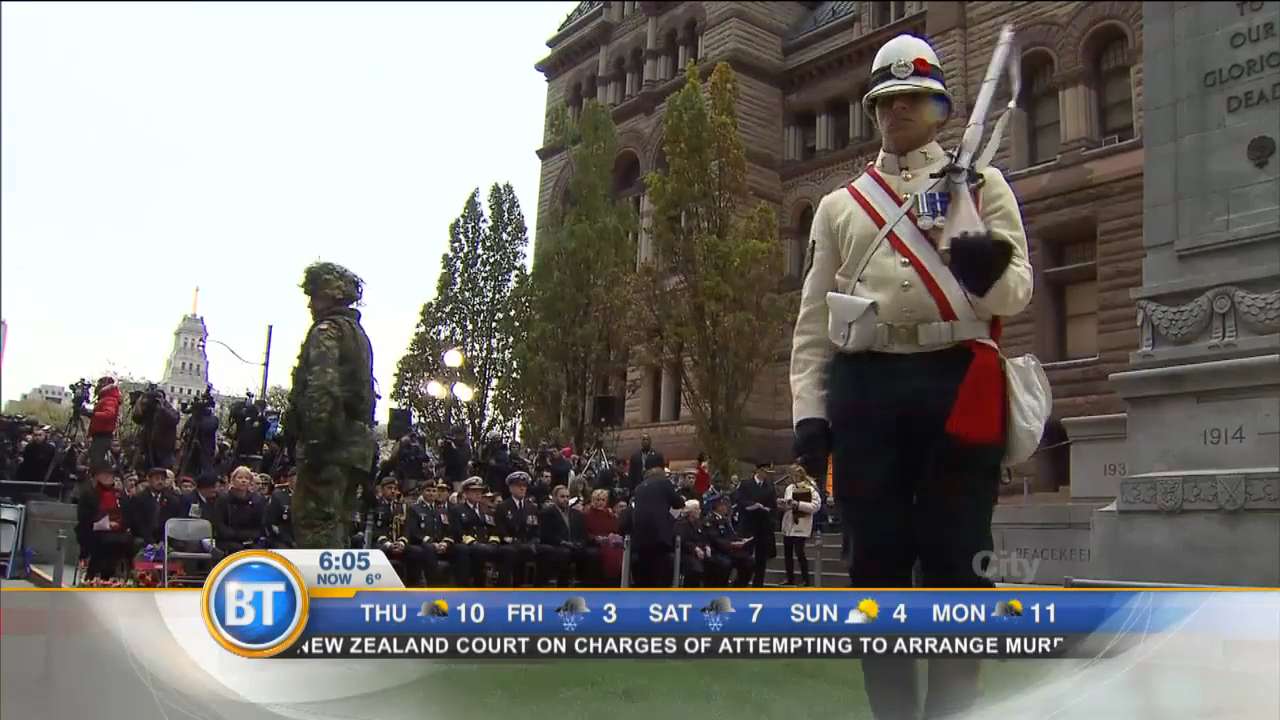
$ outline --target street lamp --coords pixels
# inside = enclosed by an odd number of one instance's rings
[[[474,399],[475,393],[474,389],[457,377],[457,370],[465,363],[465,357],[461,349],[455,347],[446,351],[442,357],[443,364],[451,371],[445,379],[432,378],[427,381],[424,389],[427,395],[438,401],[447,401],[446,410],[446,425],[452,425],[454,398],[462,403],[469,403]]]

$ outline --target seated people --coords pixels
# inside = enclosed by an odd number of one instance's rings
[[[454,541],[467,549],[473,587],[485,587],[487,568],[498,561],[498,548],[491,539],[489,528],[481,503],[484,485],[482,479],[472,476],[462,483],[462,500],[450,509],[450,521]]]
[[[584,523],[589,543],[600,551],[601,582],[604,587],[616,587],[620,585],[623,553],[623,539],[620,533],[619,518],[608,505],[611,488],[599,488],[592,491],[590,506],[584,514]]]
[[[599,568],[599,549],[589,545],[583,513],[569,506],[569,491],[566,485],[557,485],[552,492],[552,504],[543,511],[539,521],[542,544],[549,546],[548,553],[551,558],[550,571],[558,571],[558,587],[569,587],[575,574],[579,582],[591,586],[598,586]]]
[[[469,581],[469,571],[466,550],[455,544],[449,530],[446,511],[436,506],[436,496],[439,491],[436,481],[424,480],[419,486],[419,498],[408,507],[407,536],[410,544],[421,551],[424,585],[434,586],[440,563],[447,562],[452,571],[454,585],[461,587]]]
[[[262,534],[265,503],[259,495],[253,491],[254,474],[247,466],[240,466],[231,472],[229,490],[215,501],[213,517],[214,535],[218,550],[227,555],[260,546]]]
[[[731,499],[729,495],[711,491],[706,501],[710,510],[705,523],[712,545],[713,553],[718,571],[724,572],[719,584],[727,584],[730,570],[736,570],[735,587],[746,587],[752,580],[754,565],[753,555],[749,547],[754,540],[740,537],[733,526],[731,514]]]
[[[681,543],[681,566],[684,578],[684,587],[716,587],[722,585],[714,563],[710,536],[702,523],[700,502],[692,499],[686,501],[684,513],[675,523],[675,533]]]

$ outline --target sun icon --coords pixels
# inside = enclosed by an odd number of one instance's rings
[[[1023,613],[1023,606],[1019,599],[1012,599],[1008,601],[1008,606],[1014,616],[1021,616]]]
[[[860,601],[857,606],[857,610],[864,614],[868,619],[873,620],[877,618],[879,610],[878,604],[873,599],[865,598]]]

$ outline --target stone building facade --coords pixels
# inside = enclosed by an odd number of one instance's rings
[[[680,86],[684,64],[695,59],[706,74],[722,60],[735,68],[740,90],[738,113],[752,193],[776,208],[785,254],[786,288],[798,291],[812,214],[822,196],[852,180],[879,150],[878,133],[859,107],[875,52],[884,41],[905,31],[929,38],[938,53],[957,107],[941,138],[947,148],[955,144],[1003,23],[1015,24],[1024,81],[1019,111],[996,161],[1020,198],[1036,271],[1036,294],[1031,308],[1006,323],[1004,344],[1009,353],[1035,352],[1045,363],[1055,391],[1055,418],[1119,412],[1123,404],[1106,386],[1107,375],[1124,367],[1137,340],[1132,289],[1140,284],[1142,253],[1142,30],[1140,3],[910,2],[582,2],[548,42],[550,54],[536,65],[548,81],[547,107],[578,112],[587,97],[611,105],[621,146],[615,166],[615,190],[634,204],[644,225],[650,212],[641,177],[663,166],[661,126],[666,98]],[[699,450],[681,401],[676,368],[636,367],[628,372],[637,390],[626,398],[620,451],[628,451],[648,432],[669,459],[692,459]],[[758,382],[747,411],[746,459],[788,460],[791,438],[788,344]],[[546,219],[565,196],[569,177],[566,154],[546,134],[538,154],[542,162],[538,218]],[[1066,450],[1047,450],[1021,471],[1035,477],[1036,488],[1050,490],[1067,482]],[[642,228],[638,246],[642,258],[651,250]],[[1056,423],[1048,439],[1061,437]]]

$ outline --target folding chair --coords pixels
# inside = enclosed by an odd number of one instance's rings
[[[171,558],[175,559],[212,560],[213,556],[208,552],[188,552],[174,551],[170,549],[170,540],[175,540],[197,543],[203,540],[211,540],[213,536],[213,529],[211,524],[208,520],[191,518],[171,518],[165,522],[163,537],[163,587],[169,587],[169,562]]]
[[[15,566],[22,556],[22,539],[25,517],[25,506],[4,504],[0,506],[0,562],[4,563],[5,567],[4,578],[9,579],[14,578]]]

